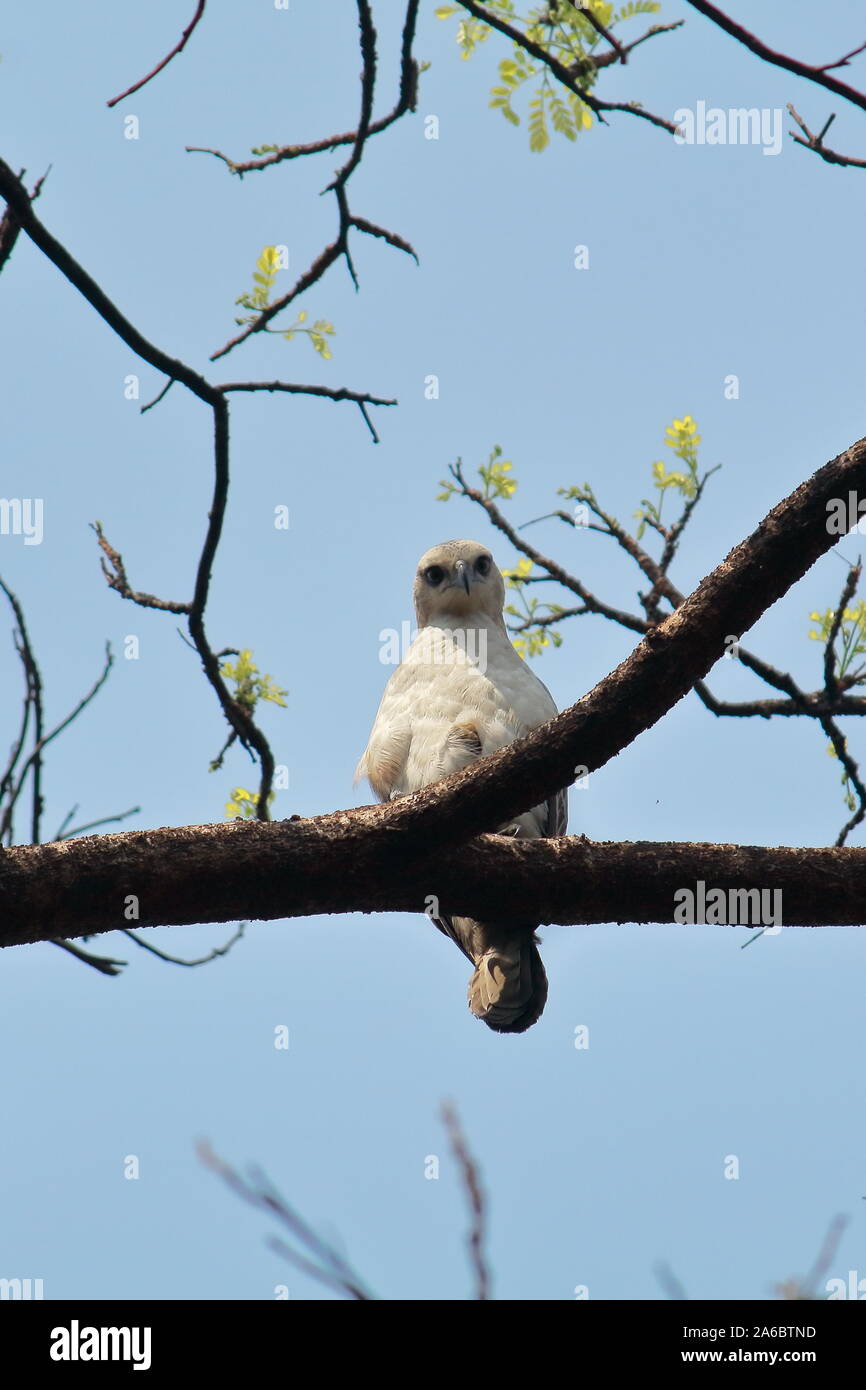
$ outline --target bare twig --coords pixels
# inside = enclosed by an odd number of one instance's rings
[[[478,1301],[487,1301],[490,1296],[490,1275],[484,1251],[485,1223],[485,1204],[477,1167],[469,1151],[464,1134],[454,1107],[449,1103],[444,1103],[441,1112],[455,1159],[459,1167],[470,1209],[472,1221],[468,1241],[471,1264],[475,1274],[475,1296]]]
[[[65,841],[105,825],[119,823],[141,812],[141,806],[135,806],[121,813],[99,818],[90,822],[79,825],[67,830],[66,826],[74,813],[79,808],[75,807],[69,814],[54,837],[55,841]]]
[[[844,845],[850,832],[866,818],[866,789],[860,776],[858,766],[847,750],[847,741],[832,718],[821,716],[819,723],[831,742],[836,756],[844,768],[848,781],[855,790],[859,804],[841,830],[834,843],[838,847]]]
[[[674,1301],[687,1300],[687,1296],[684,1286],[668,1264],[663,1261],[658,1261],[654,1267],[656,1277],[669,1299]]]
[[[0,810],[0,842],[11,840],[14,809],[25,786],[28,773],[32,775],[31,841],[35,844],[40,841],[41,817],[43,806],[41,786],[42,756],[44,749],[71,724],[95,697],[107,679],[113,662],[111,651],[107,643],[104,669],[94,684],[68,715],[46,733],[44,729],[41,679],[27,630],[21,605],[8,588],[0,581],[2,587],[15,611],[20,639],[19,652],[27,674],[29,697],[34,713],[34,743],[28,755],[18,769],[18,763],[22,749],[18,749],[14,762],[4,780],[6,803]],[[13,775],[13,769],[17,769],[17,775]]]
[[[128,963],[110,958],[95,955],[85,950],[72,941],[58,938],[52,941],[52,944],[62,949],[83,963],[95,969],[100,973],[109,976],[117,976]]]
[[[794,141],[818,154],[825,162],[844,167],[866,168],[866,160],[843,155],[830,149],[824,145],[823,140],[827,130],[834,119],[832,114],[820,132],[815,135],[811,132],[792,104],[788,103],[787,109],[803,133],[802,137],[791,132]]]
[[[861,566],[858,562],[848,573],[838,605],[835,610],[825,646],[824,665],[825,690],[828,698],[832,700],[838,694],[839,684],[836,672],[836,660],[835,643],[838,637],[846,609],[856,591],[861,575]]]
[[[119,95],[107,101],[107,106],[111,108],[146,85],[150,81],[172,61],[184,48],[204,13],[206,0],[198,0],[197,8],[193,17],[176,46],[143,78],[135,83]]]
[[[211,355],[211,362],[220,359],[252,335],[264,331],[272,319],[320,279],[340,258],[344,259],[354,287],[358,290],[358,279],[349,244],[349,236],[352,228],[385,241],[418,260],[412,246],[403,238],[352,213],[348,205],[347,184],[359,163],[370,131],[377,68],[376,37],[369,0],[356,0],[358,13],[360,48],[362,60],[360,113],[358,127],[353,135],[351,153],[324,191],[334,193],[338,211],[338,228],[336,237],[316,258],[288,292],[268,305],[237,334]],[[410,4],[404,29],[401,69],[405,78],[412,60],[411,51],[417,8]],[[359,401],[359,408],[375,437],[364,403]]]
[[[266,1212],[281,1222],[298,1246],[293,1246],[277,1238],[269,1238],[268,1245],[287,1259],[297,1268],[319,1282],[357,1301],[371,1301],[374,1296],[339,1251],[315,1232],[273,1186],[261,1169],[251,1168],[247,1179],[216,1154],[208,1141],[200,1141],[196,1146],[197,1155],[204,1166],[221,1178],[231,1191],[253,1207]]]
[[[412,55],[412,50],[420,0],[408,0],[401,42],[401,71],[399,95],[396,105],[388,115],[375,121],[370,121],[367,130],[367,138],[382,132],[404,115],[416,109],[417,95],[418,65]],[[215,149],[199,147],[186,147],[187,152],[198,152],[210,154],[224,162],[232,172],[241,176],[248,172],[259,171],[284,161],[331,151],[343,145],[355,145],[358,138],[358,129],[304,144],[288,144],[269,152],[263,156],[244,161],[233,160]]]
[[[236,931],[226,943],[219,947],[213,948],[207,955],[192,959],[179,958],[169,954],[154,946],[138,935],[133,931],[126,928],[119,928],[123,933],[137,945],[165,962],[184,967],[192,968],[204,965],[227,954],[232,948],[243,936],[247,922],[240,922]]]
[[[648,40],[660,34],[673,31],[682,27],[685,23],[684,19],[670,23],[653,25],[643,34],[636,39],[624,44],[620,43],[617,48],[601,54],[592,53],[589,58],[596,68],[600,69],[617,62],[626,62],[629,54],[636,48]],[[624,56],[620,58],[620,51]]]
[[[243,382],[222,384],[217,389],[224,393],[277,392],[324,397],[334,401],[348,401],[357,405],[365,421],[375,443],[379,443],[379,437],[366,410],[366,405],[385,406],[397,406],[397,400],[376,397],[366,393],[358,393],[345,388],[331,388],[319,385],[305,385],[274,381],[270,382]]]
[[[191,604],[160,599],[150,594],[134,590],[129,585],[122,556],[110,544],[104,534],[102,524],[98,521],[90,524],[97,537],[98,544],[105,557],[100,559],[101,568],[109,586],[123,597],[142,607],[182,614],[189,614]]]
[[[228,407],[224,394],[186,364],[171,357],[148,341],[123,315],[90,276],[34,215],[29,195],[9,166],[0,158],[0,196],[4,197],[28,236],[92,306],[102,319],[138,356],[171,379],[177,380],[211,409],[214,421],[214,490],[204,543],[198,565],[192,604],[179,610],[187,613],[190,633],[210,685],[214,689],[225,717],[244,746],[258,754],[261,772],[257,809],[260,818],[267,818],[274,763],[268,742],[247,709],[233,698],[220,674],[219,663],[207,640],[204,624],[204,612],[209,589],[211,571],[223,524],[229,484]],[[168,605],[170,612],[178,608]]]
[[[773,49],[727,15],[715,5],[702,0],[686,0],[689,4],[706,18],[710,20],[765,62],[782,68],[798,76],[813,82],[842,97],[866,112],[866,93],[860,92],[830,75],[829,69],[843,64],[860,49],[856,50],[837,62],[822,66],[809,64]]]
[[[174,384],[174,378],[170,378],[154,399],[139,408],[141,414],[146,413],[160,403]]]
[[[816,1288],[831,1267],[849,1219],[843,1215],[837,1215],[830,1224],[812,1269],[804,1279],[792,1278],[777,1286],[777,1291],[781,1299],[793,1301],[812,1300],[819,1296]]]

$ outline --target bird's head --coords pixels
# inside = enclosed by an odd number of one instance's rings
[[[486,546],[466,539],[444,542],[428,550],[419,561],[413,592],[418,628],[434,624],[442,617],[472,619],[484,615],[500,622],[504,600],[504,580]]]

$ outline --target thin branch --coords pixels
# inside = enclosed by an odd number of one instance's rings
[[[471,1265],[475,1273],[476,1301],[487,1301],[490,1297],[490,1274],[484,1251],[485,1225],[485,1203],[477,1167],[470,1152],[455,1109],[450,1103],[444,1103],[441,1112],[453,1154],[460,1171],[471,1215],[471,1226],[468,1238]]]
[[[349,157],[325,191],[337,191],[345,186],[361,159],[371,120],[377,67],[376,36],[369,0],[356,0],[358,16],[360,50],[362,60],[360,117],[353,146]]]
[[[328,269],[340,259],[344,259],[354,286],[358,289],[358,279],[349,244],[349,234],[352,228],[385,241],[417,259],[414,250],[405,239],[353,214],[348,205],[347,184],[359,163],[369,134],[377,69],[376,36],[369,0],[357,0],[360,50],[362,59],[360,116],[349,156],[323,192],[334,192],[338,213],[338,230],[335,240],[324,249],[286,294],[269,304],[249,323],[210,357],[211,362],[220,359],[252,335],[264,331],[271,320],[311,286],[322,278]],[[414,32],[415,12],[410,5],[403,33],[402,72],[407,72],[407,64],[412,62],[410,50]],[[375,437],[364,403],[358,405]]]
[[[128,963],[92,954],[71,941],[63,939],[54,939],[50,943],[62,949],[78,960],[97,970],[101,974],[108,976],[117,976]]]
[[[70,812],[54,837],[54,841],[65,841],[102,826],[121,822],[136,814],[140,814],[141,806],[135,806],[123,812],[114,815],[102,817],[90,822],[66,830],[66,826],[77,808]]]
[[[789,673],[783,672],[738,645],[737,659],[761,679],[786,695],[784,700],[763,699],[737,702],[718,701],[703,680],[697,681],[694,688],[705,707],[718,716],[742,717],[802,716],[817,719],[845,714],[866,715],[866,698],[846,695],[846,691],[863,682],[857,673],[838,679],[834,690],[803,692]],[[667,598],[676,610],[686,599],[646,550],[598,502],[590,491],[582,491],[579,498],[604,524],[579,527],[609,536],[631,557],[653,584],[653,592],[641,598],[648,614],[641,630],[646,631],[660,619],[654,599],[658,593]],[[568,618],[594,612],[625,625],[614,609],[603,612],[586,604],[540,617],[529,617],[518,625],[510,625],[508,630],[519,633],[535,628],[551,627]],[[700,479],[695,497],[688,501],[678,522],[670,529],[655,524],[665,542],[663,561],[667,564],[674,555],[677,543],[701,496],[706,482],[720,465],[716,465]],[[496,507],[475,490],[467,488],[459,464],[450,470],[461,485],[463,495],[485,507],[494,523],[511,538],[517,533],[510,530]],[[561,509],[523,524],[518,531],[536,522],[556,517],[577,530],[579,525],[572,516]],[[849,574],[838,615],[841,622],[841,613],[856,588],[859,571],[853,582]],[[556,573],[528,577],[521,583],[562,582]],[[530,547],[521,547],[528,556],[543,564],[549,563]],[[569,588],[579,582],[569,575]]]
[[[150,81],[161,71],[182,51],[204,13],[206,0],[198,0],[196,11],[190,23],[184,31],[178,44],[143,78],[135,83],[122,93],[106,103],[109,108],[113,107],[126,98],[139,90]]]
[[[679,133],[679,127],[673,122],[647,111],[638,103],[614,103],[601,100],[580,83],[572,71],[542,45],[531,39],[519,29],[511,25],[473,0],[460,0],[461,6],[480,21],[501,33],[549,69],[566,88],[574,93],[598,118],[600,122],[605,123],[604,113],[618,111],[637,116],[675,135]]]
[[[174,378],[170,378],[155,398],[141,407],[139,412],[142,414],[146,413],[160,403],[174,384]]]
[[[679,20],[671,23],[652,25],[647,31],[636,39],[624,44],[619,44],[617,51],[613,49],[605,53],[589,55],[591,61],[597,69],[602,69],[609,65],[620,61],[626,62],[629,54],[636,48],[648,40],[660,34],[673,31],[685,25],[685,20]],[[620,59],[620,50],[625,56]]]
[[[232,948],[243,936],[247,922],[240,922],[237,930],[223,946],[213,948],[207,955],[192,959],[179,958],[169,954],[154,946],[131,930],[124,928],[119,929],[137,945],[165,962],[188,968],[199,967],[227,954]]]
[[[25,232],[135,354],[169,377],[177,380],[212,409],[214,420],[214,495],[206,534],[197,572],[195,594],[189,609],[170,607],[169,611],[188,611],[190,631],[208,680],[216,694],[225,717],[245,747],[253,747],[259,755],[262,767],[257,813],[266,817],[274,763],[269,745],[247,710],[233,699],[220,674],[218,662],[206,640],[203,615],[210,579],[210,572],[223,523],[228,487],[228,407],[224,395],[191,368],[152,345],[120,312],[91,277],[35,217],[28,194],[7,164],[0,158],[0,193],[13,209]]]
[[[567,609],[560,609],[553,613],[539,617],[535,616],[529,617],[518,624],[508,624],[508,630],[518,634],[530,629],[551,627],[568,618],[575,616],[584,616],[594,611],[585,605]]]
[[[654,1272],[667,1297],[673,1301],[687,1300],[687,1295],[684,1286],[668,1264],[664,1261],[658,1261],[654,1267]]]
[[[805,717],[817,719],[823,715],[832,716],[850,715],[861,716],[866,715],[866,697],[839,697],[828,701],[825,691],[803,692],[797,691],[797,695],[783,700],[765,699],[731,702],[716,699],[702,681],[696,683],[694,688],[707,708],[716,715],[731,717]]]
[[[106,643],[106,655],[104,669],[89,691],[85,694],[72,711],[46,734],[43,730],[41,707],[41,684],[39,712],[35,720],[33,747],[22,765],[16,783],[9,789],[7,804],[0,821],[0,839],[10,831],[12,813],[24,786],[28,772],[32,769],[34,774],[33,807],[31,838],[34,844],[39,842],[42,805],[41,788],[41,776],[42,754],[45,748],[71,724],[95,697],[108,678],[113,662],[110,646]]]
[[[627,61],[627,52],[616,37],[601,21],[590,6],[576,5],[574,7],[580,15],[587,19],[600,37],[604,38],[614,52],[616,58],[625,65]]]
[[[686,0],[690,5],[706,18],[710,20],[765,62],[779,67],[826,88],[866,112],[866,93],[860,92],[830,75],[828,69],[843,64],[847,59],[823,66],[809,64],[774,50],[724,13],[715,5],[702,0]]]
[[[16,596],[0,581],[5,594],[13,609],[18,626],[18,640],[17,647],[25,672],[28,691],[28,700],[33,712],[34,734],[34,748],[22,766],[17,783],[9,786],[7,803],[0,826],[0,842],[6,833],[11,837],[11,817],[18,798],[23,788],[28,771],[32,773],[31,842],[39,842],[43,801],[41,789],[42,771],[42,750],[45,742],[44,729],[43,687],[41,675],[31,643],[22,607]]]
[[[406,239],[379,226],[362,217],[352,214],[348,216],[349,225],[374,238],[382,239],[388,244],[410,256],[419,265],[419,258],[413,247]]]
[[[261,391],[308,395],[322,397],[335,401],[347,401],[357,404],[375,443],[379,443],[379,437],[365,408],[365,405],[386,406],[395,406],[399,403],[394,399],[379,398],[366,393],[358,393],[345,388],[334,388],[318,385],[304,385],[274,381],[270,382],[249,382],[227,383],[216,388],[224,393],[255,392]]]
[[[821,70],[826,71],[843,66],[848,66],[852,58],[866,51],[866,44],[865,42],[847,53],[840,59],[828,64],[824,65]]]
[[[833,720],[828,717],[821,717],[820,722],[822,728],[830,740],[837,758],[844,767],[848,782],[854,787],[859,804],[841,830],[835,842],[836,846],[844,845],[850,832],[866,818],[866,789],[860,776],[858,766],[847,751],[847,741]]]
[[[26,234],[96,311],[103,320],[136,355],[167,376],[174,377],[205,403],[212,406],[221,398],[200,374],[150,343],[125,317],[93,279],[36,217],[27,191],[6,162],[0,159],[0,194],[13,210]]]
[[[35,695],[32,670],[27,658],[29,643],[26,638],[26,627],[22,607],[17,597],[0,578],[0,585],[9,602],[18,625],[18,633],[22,635],[14,641],[20,658],[24,675],[25,689],[21,722],[18,735],[12,745],[6,767],[0,782],[0,806],[13,787],[13,778],[26,742],[31,713],[33,711]],[[0,829],[0,841],[9,827],[5,826]]]
[[[695,494],[686,500],[682,513],[678,519],[670,529],[666,541],[662,556],[659,562],[659,568],[662,573],[666,574],[675,556],[679,541],[695,509],[701,500],[708,480],[721,468],[721,464],[716,464],[707,470],[697,482]]]
[[[132,589],[128,581],[122,556],[110,544],[104,534],[102,524],[98,521],[90,524],[97,537],[98,544],[106,559],[100,558],[101,569],[109,586],[123,597],[142,607],[181,614],[189,614],[191,604],[160,599],[150,594]]]
[[[580,582],[555,561],[545,556],[521,537],[505,518],[495,503],[467,483],[462,471],[462,465],[459,459],[455,464],[449,466],[449,470],[459,485],[461,494],[483,508],[494,526],[507,537],[513,546],[565,588],[576,594],[589,611],[608,618],[633,631],[642,635],[647,631],[647,625],[641,618],[603,603]]]
[[[823,142],[823,138],[834,117],[830,117],[821,131],[817,135],[811,132],[792,104],[788,103],[787,108],[791,116],[803,132],[803,136],[799,136],[791,132],[794,141],[818,154],[825,162],[844,167],[866,168],[866,160],[840,154],[826,147]]]
[[[838,694],[839,684],[836,672],[836,657],[835,644],[838,637],[845,612],[855,593],[861,576],[861,567],[859,563],[851,568],[846,579],[838,605],[834,613],[825,648],[824,659],[824,675],[826,696],[831,700]]]
[[[325,1285],[357,1301],[370,1301],[374,1297],[348,1262],[336,1248],[317,1234],[273,1186],[261,1169],[251,1168],[248,1179],[217,1155],[208,1141],[199,1141],[195,1149],[202,1164],[221,1178],[228,1188],[248,1204],[276,1218],[288,1231],[293,1240],[300,1246],[300,1250],[276,1238],[271,1238],[267,1243],[304,1273]]]
[[[328,245],[298,279],[290,291],[267,306],[253,322],[245,327],[219,349],[210,355],[210,360],[215,361],[226,355],[252,335],[263,330],[274,317],[315,283],[320,280],[328,269],[340,258],[344,250],[344,236],[342,228],[340,234],[336,240]]]
[[[407,113],[416,109],[417,95],[418,66],[411,53],[420,0],[408,0],[401,45],[401,73],[399,95],[396,105],[388,115],[368,124],[367,138],[382,132]],[[201,147],[186,147],[187,152],[207,153],[223,161],[231,171],[242,177],[244,173],[262,170],[284,161],[330,151],[344,145],[355,145],[358,138],[358,129],[304,144],[288,144],[270,152],[265,156],[243,161],[234,161],[218,150]]]
[[[812,1269],[805,1279],[792,1278],[776,1287],[781,1298],[793,1301],[811,1300],[818,1297],[817,1288],[829,1270],[835,1257],[842,1236],[848,1224],[848,1218],[838,1214],[831,1223],[822,1243]]]
[[[274,770],[273,752],[248,709],[231,695],[221,675],[219,660],[207,640],[204,619],[212,569],[223,526],[229,485],[229,416],[226,395],[185,364],[167,355],[143,337],[112,303],[97,284],[37,219],[26,190],[6,163],[0,160],[0,193],[25,232],[133,352],[169,379],[158,400],[176,379],[211,408],[214,421],[214,488],[206,533],[197,568],[193,598],[189,605],[169,602],[130,589],[121,558],[96,531],[109,565],[102,564],[109,584],[125,596],[145,606],[186,614],[191,638],[226,719],[244,747],[258,756],[261,769],[256,815],[266,820]],[[332,184],[339,208],[339,235],[334,245],[325,249],[307,276],[310,283],[340,256],[344,256],[352,277],[357,282],[348,243],[350,227],[384,238],[410,252],[412,248],[400,238],[350,213],[346,200],[345,184],[359,161],[370,128],[376,71],[375,34],[369,0],[357,0],[363,61],[361,113],[351,152]],[[418,71],[410,53],[418,4],[408,4],[401,59],[401,77],[408,106],[409,78]],[[276,304],[250,325],[248,332],[260,331],[280,306]],[[374,440],[378,439],[363,398],[355,401]]]

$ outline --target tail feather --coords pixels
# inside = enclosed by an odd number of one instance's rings
[[[454,940],[475,965],[468,989],[469,1010],[495,1032],[523,1033],[539,1019],[546,1004],[548,984],[533,928],[527,925],[479,923],[470,918],[453,917],[436,923]]]

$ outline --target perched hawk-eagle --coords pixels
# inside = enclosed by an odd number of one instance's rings
[[[420,560],[413,585],[418,632],[402,662],[387,683],[356,778],[365,777],[382,802],[414,792],[529,733],[557,713],[552,696],[513,648],[503,623],[504,581],[487,547],[470,540],[452,540],[433,547]],[[447,903],[434,921],[456,943],[475,967],[468,989],[470,1011],[498,1032],[523,1032],[539,1019],[547,999],[547,980],[534,935],[536,923],[518,919],[475,920],[446,914]],[[500,827],[498,833],[530,838],[561,835],[566,827],[567,803],[565,790]]]

